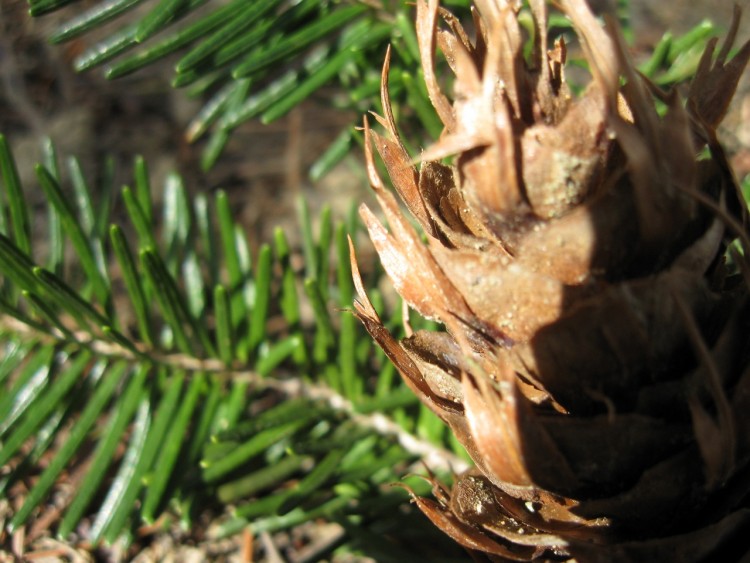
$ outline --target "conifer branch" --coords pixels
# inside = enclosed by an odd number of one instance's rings
[[[173,370],[181,370],[190,373],[210,374],[220,380],[246,384],[257,390],[271,390],[281,394],[287,399],[304,399],[324,404],[333,411],[342,414],[360,427],[382,436],[394,438],[407,452],[414,455],[433,471],[459,473],[468,467],[466,461],[450,451],[411,433],[381,413],[360,414],[351,400],[325,385],[304,380],[296,372],[279,370],[271,377],[262,375],[256,371],[236,366],[228,366],[220,360],[212,358],[202,359],[182,353],[165,353],[154,349],[142,343],[131,343],[138,351],[137,355],[130,349],[116,343],[95,338],[88,332],[80,331],[64,334],[53,328],[46,333],[9,315],[0,315],[0,334],[7,333],[23,339],[58,344],[70,343],[72,338],[76,345],[89,350],[96,356],[131,362],[147,361]]]

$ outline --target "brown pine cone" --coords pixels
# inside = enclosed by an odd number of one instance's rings
[[[358,316],[419,398],[448,423],[477,466],[459,478],[450,491],[435,482],[435,499],[416,498],[417,504],[433,522],[466,548],[495,560],[658,561],[729,561],[741,558],[750,546],[750,310],[748,303],[750,241],[745,205],[716,133],[750,54],[750,41],[728,60],[739,17],[717,55],[711,41],[684,101],[676,92],[662,92],[634,69],[615,23],[602,28],[583,0],[560,0],[560,7],[576,29],[592,72],[592,82],[579,97],[571,94],[563,73],[567,47],[561,39],[548,51],[546,2],[532,0],[534,54],[525,59],[518,6],[510,0],[476,0],[474,24],[478,37],[472,42],[458,21],[432,0],[417,0],[417,29],[427,89],[445,129],[439,141],[420,156],[418,169],[400,141],[387,95],[388,59],[383,70],[383,137],[365,125],[369,178],[390,226],[389,232],[365,205],[360,211],[382,263],[400,295],[417,313],[443,323],[445,332],[418,332],[399,342],[388,333],[367,298],[354,262]],[[375,170],[373,146],[383,160],[400,197],[425,234],[421,236],[403,216]],[[441,92],[435,72],[436,42],[456,75],[453,101]],[[666,109],[663,116],[656,110],[657,99]],[[452,167],[439,162],[452,156]]]

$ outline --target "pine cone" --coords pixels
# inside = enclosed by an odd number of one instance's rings
[[[580,97],[572,96],[563,74],[567,48],[561,39],[548,51],[545,0],[530,1],[535,30],[533,55],[525,59],[518,6],[510,0],[476,0],[474,43],[457,20],[432,0],[417,0],[417,31],[428,94],[445,128],[440,140],[421,154],[418,169],[400,141],[388,99],[388,57],[383,68],[383,137],[364,125],[369,179],[390,226],[389,232],[365,205],[360,210],[375,248],[398,293],[417,313],[443,323],[445,332],[417,332],[398,342],[384,327],[366,295],[351,251],[357,292],[355,312],[419,398],[448,423],[477,466],[459,477],[450,491],[434,481],[435,499],[415,498],[417,505],[433,522],[463,546],[494,561],[564,560],[589,561],[729,561],[741,558],[750,544],[750,310],[748,302],[750,241],[745,206],[716,134],[750,54],[750,41],[728,60],[740,13],[716,57],[716,40],[709,43],[684,102],[676,92],[663,92],[635,70],[614,22],[601,27],[583,0],[560,0],[559,5],[576,29],[592,72],[592,81]],[[400,213],[399,206],[376,173],[373,146],[383,160],[397,192],[422,229],[423,236]],[[436,42],[456,76],[453,102],[441,92],[435,72]],[[655,110],[657,98],[667,109],[662,117]],[[452,167],[439,162],[453,156]]]

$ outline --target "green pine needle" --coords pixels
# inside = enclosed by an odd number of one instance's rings
[[[302,203],[299,208],[304,242],[299,249],[278,229],[272,245],[262,243],[253,262],[244,231],[235,221],[227,196],[219,191],[213,208],[203,196],[190,201],[179,176],[166,178],[162,211],[155,209],[145,160],[136,159],[133,189],[123,188],[120,203],[86,181],[76,160],[69,160],[70,181],[61,183],[53,147],[47,146],[47,166],[35,169],[65,235],[56,251],[56,274],[38,265],[31,231],[26,251],[0,233],[0,272],[5,284],[0,306],[0,329],[4,351],[0,359],[0,462],[12,468],[0,483],[0,496],[32,472],[43,455],[52,460],[9,522],[8,531],[31,523],[72,466],[86,465],[88,472],[62,500],[63,515],[54,532],[64,539],[77,532],[82,521],[93,517],[88,539],[110,543],[179,506],[179,518],[188,526],[201,503],[246,502],[265,489],[270,498],[237,516],[256,530],[275,530],[323,515],[343,514],[357,502],[380,495],[380,484],[399,480],[415,457],[394,442],[394,436],[413,429],[393,423],[384,430],[366,417],[398,408],[419,412],[393,374],[377,385],[368,380],[391,365],[381,356],[370,357],[371,340],[345,309],[353,296],[344,222],[334,221],[329,207],[316,220]],[[0,210],[5,225],[29,214],[23,186],[14,180],[14,185],[3,184],[0,201],[16,201]],[[15,166],[6,147],[2,176],[16,179]],[[121,208],[126,213],[101,219],[98,214]],[[367,475],[368,462],[377,472]],[[393,399],[376,399],[375,392]]]

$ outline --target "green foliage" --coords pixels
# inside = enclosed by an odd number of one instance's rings
[[[252,258],[246,235],[232,217],[227,195],[189,197],[179,176],[168,176],[163,191],[162,218],[158,220],[145,163],[136,159],[133,185],[114,194],[111,184],[89,188],[75,159],[68,160],[68,183],[61,178],[52,149],[35,172],[49,204],[49,245],[30,230],[30,212],[5,139],[0,136],[0,168],[3,180],[0,195],[0,335],[3,349],[0,364],[0,465],[7,468],[0,480],[0,494],[23,500],[7,526],[8,533],[63,509],[54,527],[58,535],[112,543],[140,525],[177,518],[186,528],[208,507],[225,518],[214,534],[228,534],[247,528],[254,532],[279,530],[321,517],[342,522],[347,527],[385,525],[407,497],[403,490],[383,487],[403,478],[420,456],[399,444],[405,437],[456,459],[448,450],[444,429],[394,377],[393,369],[347,311],[353,298],[345,235],[357,226],[334,221],[329,209],[320,214],[316,236],[307,207],[299,205],[304,268],[298,272],[290,265],[298,252],[278,229],[273,245],[262,244]],[[411,557],[405,536],[395,535],[392,544],[376,546]],[[347,549],[365,549],[368,539],[354,535],[343,542]],[[425,493],[427,484],[417,479],[412,486]],[[34,476],[29,491],[22,485]]]
[[[394,101],[415,108],[416,130],[425,130],[436,136],[439,132],[418,69],[419,54],[413,26],[413,6],[405,0],[387,0],[380,5],[364,0],[233,0],[225,3],[218,0],[105,0],[85,9],[58,27],[49,40],[60,44],[104,27],[108,34],[79,55],[73,64],[80,71],[103,65],[105,74],[110,80],[127,75],[167,57],[174,61],[173,87],[186,89],[189,96],[205,99],[205,104],[187,128],[187,136],[192,142],[209,133],[202,160],[204,168],[210,168],[220,154],[232,130],[245,121],[258,117],[264,124],[276,120],[328,84],[340,87],[331,97],[335,106],[365,112],[377,105],[381,63],[388,43],[396,50],[391,81]],[[351,126],[342,133],[311,170],[311,177],[318,178],[346,153],[356,139]],[[38,16],[70,4],[65,0],[28,0],[31,15]],[[468,14],[469,0],[456,0],[444,3],[462,14]]]
[[[639,66],[639,70],[645,75],[651,77],[656,84],[663,87],[679,83],[690,79],[694,75],[708,39],[720,35],[721,30],[709,20],[705,20],[680,37],[674,37],[671,32],[666,32],[655,48],[650,58]]]

